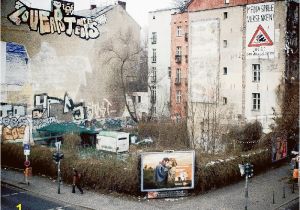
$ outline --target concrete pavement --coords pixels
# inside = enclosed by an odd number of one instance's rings
[[[150,209],[203,209],[203,210],[218,209],[223,210],[228,209],[244,209],[245,200],[244,197],[244,181],[225,187],[211,191],[201,195],[175,199],[160,199],[148,200],[144,198],[120,195],[116,194],[111,195],[103,194],[85,190],[85,194],[71,194],[71,185],[62,184],[61,189],[61,194],[57,194],[57,184],[55,180],[51,180],[46,177],[33,176],[30,181],[30,185],[28,186],[21,183],[24,179],[23,173],[19,171],[2,169],[1,176],[1,181],[38,194],[39,195],[53,198],[79,207],[91,209],[141,209],[145,210]],[[288,182],[289,172],[289,165],[284,166],[271,170],[263,174],[255,176],[250,179],[249,188],[248,210],[253,209],[278,209],[284,204],[292,200],[299,198],[299,191],[296,186],[293,194]],[[273,191],[274,197],[275,204],[273,204]]]

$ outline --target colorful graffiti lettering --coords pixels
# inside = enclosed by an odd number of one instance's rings
[[[99,30],[97,26],[106,23],[106,17],[100,17],[96,20],[91,18],[82,17],[74,15],[74,3],[70,2],[54,0],[53,3],[53,10],[49,11],[34,9],[27,6],[20,1],[16,1],[15,7],[15,11],[8,15],[8,19],[15,25],[19,25],[22,23],[27,23],[31,31],[39,31],[40,35],[48,34],[52,34],[56,33],[61,34],[63,31],[66,35],[71,36],[74,34],[85,40],[94,39],[98,38],[100,34]]]
[[[5,117],[0,119],[0,125],[2,125],[2,137],[1,135],[2,141],[11,140],[23,139],[26,127],[29,126],[29,120],[24,116],[18,118],[16,117]]]
[[[2,127],[2,139],[3,141],[12,140],[23,139],[24,137],[25,130],[26,126],[22,126],[20,127],[13,128],[7,127]]]

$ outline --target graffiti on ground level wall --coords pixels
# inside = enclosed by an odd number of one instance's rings
[[[61,1],[55,0],[57,1],[53,1],[53,11],[48,11],[30,8],[20,1],[16,1],[15,6],[15,11],[8,15],[8,19],[14,24],[19,25],[22,23],[27,23],[31,31],[39,31],[40,35],[49,34],[54,34],[55,32],[60,34],[64,31],[66,35],[71,36],[74,34],[85,40],[94,39],[98,38],[100,34],[98,27],[98,22],[100,25],[106,23],[106,17],[102,16],[101,21],[90,18],[87,18],[74,15],[74,2]]]
[[[2,127],[2,131],[1,140],[3,141],[12,140],[23,139],[26,127],[29,126],[29,121],[26,116],[16,117],[12,117],[8,116],[6,117],[0,118],[0,124]]]

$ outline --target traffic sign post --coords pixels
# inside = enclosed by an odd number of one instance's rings
[[[29,162],[28,157],[30,154],[30,144],[26,143],[23,145],[24,149],[25,160],[24,164],[25,168],[24,174],[25,178],[25,182],[28,186],[29,185],[28,176],[29,172],[28,174],[28,168],[30,165],[30,160]]]
[[[241,176],[245,175],[245,210],[247,210],[248,195],[248,179],[251,177],[253,177],[253,171],[254,173],[253,165],[249,163],[247,163],[243,165],[242,164],[238,164],[238,165],[240,169]]]

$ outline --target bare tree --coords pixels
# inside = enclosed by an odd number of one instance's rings
[[[132,31],[129,29],[124,32],[119,32],[117,36],[109,39],[102,49],[102,52],[105,56],[105,60],[106,64],[112,67],[110,74],[110,80],[111,88],[116,92],[120,92],[123,98],[123,101],[129,114],[133,121],[138,122],[139,120],[135,110],[135,106],[131,107],[129,103],[128,96],[133,96],[130,94],[128,82],[127,77],[138,74],[139,66],[140,54],[142,50],[141,46],[138,40],[134,36]]]
[[[192,0],[173,0],[173,3],[174,7],[179,9],[181,11],[179,12],[184,12],[186,10],[187,4]]]

